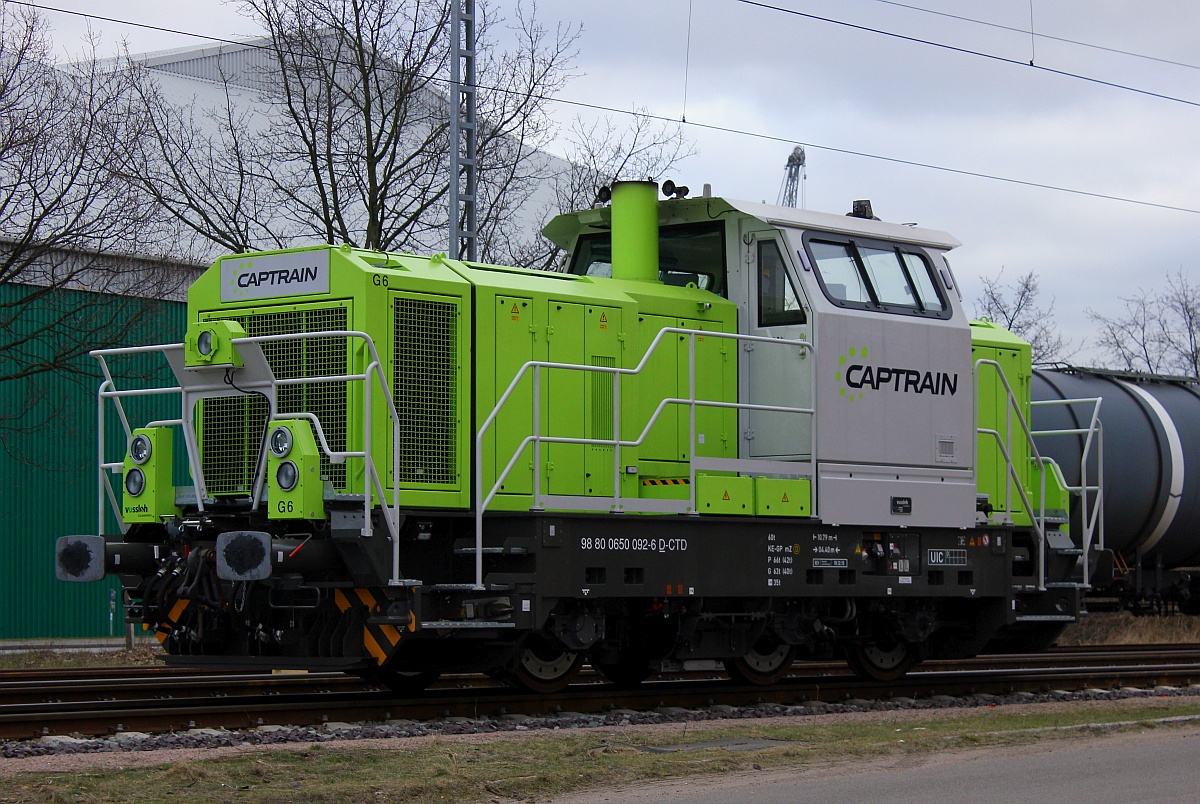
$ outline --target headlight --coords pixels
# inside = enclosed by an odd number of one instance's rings
[[[125,475],[125,488],[127,493],[134,497],[138,496],[145,490],[145,476],[141,469],[135,467],[130,469]]]
[[[274,429],[271,433],[269,439],[269,448],[273,455],[280,458],[286,457],[290,453],[293,443],[293,437],[290,429],[281,426]]]
[[[201,355],[208,356],[212,354],[213,350],[213,334],[211,330],[204,330],[198,335],[196,345],[197,350]]]
[[[129,447],[129,454],[134,463],[141,465],[145,463],[150,458],[152,451],[152,447],[150,439],[145,434],[139,434],[134,436]]]
[[[285,461],[279,464],[276,474],[276,482],[280,489],[284,491],[290,491],[295,487],[298,480],[298,472],[296,464],[291,461]]]

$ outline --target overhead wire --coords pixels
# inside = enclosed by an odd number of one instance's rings
[[[765,141],[784,143],[827,152],[969,177],[1158,209],[1200,215],[1200,209],[1073,188],[936,164],[810,142],[721,125],[686,120],[645,112],[634,112],[594,103],[553,96],[532,95],[532,99],[545,101],[569,107],[614,114],[635,116],[654,121],[677,124],[703,130],[753,138]],[[230,39],[72,10],[58,8],[27,0],[4,0],[11,4],[160,32],[182,35],[207,41],[254,49],[271,50],[269,46],[250,41]],[[793,11],[754,0],[733,0],[742,3],[813,18],[867,31],[880,32],[866,27]],[[883,31],[888,36],[967,53],[972,51]],[[476,88],[506,94],[517,94],[518,90],[476,84]],[[449,79],[438,76],[422,76],[432,82],[449,84]],[[1004,61],[1011,61],[998,56],[987,56]]]
[[[1200,108],[1200,102],[1135,87],[1064,70],[1057,69],[1000,55],[882,29],[797,10],[757,0],[732,0],[737,3],[855,30],[966,55],[974,56],[1000,63],[1025,67],[1055,75],[1158,99]]]
[[[1200,71],[1200,65],[1165,58],[1074,39],[1028,30],[1021,28],[909,4],[892,0],[870,0],[877,3],[905,9],[943,18],[956,20],[994,29],[1023,34],[1029,34],[1039,39],[1057,42],[1155,62]]]

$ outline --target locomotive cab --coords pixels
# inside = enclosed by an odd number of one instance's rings
[[[797,340],[812,344],[812,349],[773,348],[769,343],[745,342],[738,352],[738,458],[802,463],[820,485],[819,517],[830,523],[854,522],[885,527],[973,527],[976,521],[975,446],[970,329],[943,253],[959,244],[947,234],[852,216],[839,216],[712,198],[667,200],[658,210],[659,280],[667,284],[687,283],[722,295],[737,305],[739,334],[783,341]],[[582,275],[611,277],[611,219],[606,208],[559,217],[547,227],[546,233],[572,255],[567,270]],[[774,408],[797,408],[814,411],[806,417]]]

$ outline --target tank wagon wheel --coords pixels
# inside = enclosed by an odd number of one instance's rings
[[[581,668],[585,657],[584,653],[565,650],[543,639],[532,639],[519,651],[516,663],[495,675],[498,679],[511,686],[542,694],[552,694],[565,689]]]
[[[872,644],[864,646],[846,648],[846,658],[850,667],[859,678],[881,682],[893,681],[902,677],[916,664],[916,656],[909,644],[900,639],[888,644]]]
[[[636,687],[653,673],[649,659],[639,655],[622,656],[615,662],[592,662],[592,666],[602,675],[616,686],[623,689],[631,689]]]
[[[790,671],[795,655],[795,647],[768,636],[763,636],[758,640],[750,651],[744,656],[723,660],[726,671],[733,680],[741,683],[762,686],[774,684],[786,675]]]
[[[393,692],[402,695],[414,695],[425,690],[440,677],[441,673],[435,670],[405,671],[391,670],[374,670],[363,674],[367,680],[383,685]]]

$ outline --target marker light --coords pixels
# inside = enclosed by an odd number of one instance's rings
[[[204,356],[208,356],[212,354],[213,350],[213,332],[207,329],[200,332],[197,339],[196,344],[197,351]]]
[[[284,491],[290,491],[295,488],[299,475],[296,464],[291,461],[285,461],[279,464],[276,473],[276,482],[280,489]]]
[[[271,433],[269,439],[269,448],[272,454],[280,458],[286,457],[291,451],[293,443],[293,437],[290,428],[280,426],[275,428]]]
[[[136,497],[140,495],[145,488],[145,476],[141,469],[135,467],[126,472],[125,477],[125,489],[131,496]]]
[[[129,450],[129,454],[134,463],[141,465],[145,464],[149,459],[152,453],[152,445],[150,440],[145,434],[136,434],[130,442]]]

